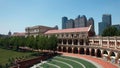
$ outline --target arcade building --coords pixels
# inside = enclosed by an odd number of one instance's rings
[[[45,35],[49,37],[49,36],[54,35],[58,38],[58,44],[57,51],[70,53],[83,54],[94,56],[103,58],[106,61],[110,61],[111,63],[120,64],[120,37],[99,37],[95,36],[95,32],[93,30],[92,32],[91,26],[91,24],[89,27],[73,28],[58,30],[49,30],[44,33]]]
[[[26,30],[26,36],[32,36],[36,37],[38,35],[44,35],[50,37],[48,36],[55,35],[58,39],[58,44],[57,51],[62,52],[72,53],[81,54],[93,56],[99,57],[106,61],[108,61],[115,64],[119,64],[120,66],[120,37],[105,37],[95,36],[95,32],[92,29],[92,25],[91,25],[87,27],[72,28],[57,30],[59,29],[44,26],[40,26],[28,27],[24,30]]]

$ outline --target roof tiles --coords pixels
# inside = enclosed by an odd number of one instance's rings
[[[82,27],[78,28],[71,28],[67,29],[55,30],[50,30],[46,32],[45,33],[45,34],[49,34],[62,33],[66,33],[79,32],[88,32],[90,27]]]

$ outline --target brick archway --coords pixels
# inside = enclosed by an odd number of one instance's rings
[[[63,47],[63,52],[67,52],[67,51],[66,47]]]
[[[78,53],[78,48],[76,47],[73,48],[73,53],[77,53],[76,54]]]
[[[80,52],[78,53],[83,54],[85,53],[84,48],[80,48]]]
[[[99,49],[97,49],[96,54],[97,57],[102,57],[101,50]]]
[[[78,45],[78,40],[76,39],[73,40],[74,44],[74,45]]]
[[[58,51],[62,52],[60,51],[62,51],[62,47],[59,46],[58,49]]]
[[[116,56],[114,52],[112,50],[110,53],[110,56],[114,56],[115,57]]]
[[[105,50],[103,50],[103,54],[107,54],[108,56],[108,52]]]
[[[63,44],[66,44],[67,42],[67,40],[65,39],[63,39]]]
[[[86,55],[90,55],[90,51],[89,48],[86,48]]]
[[[72,47],[68,47],[68,53],[72,53]]]
[[[68,44],[72,45],[70,44],[72,44],[72,40],[70,39],[68,39]]]
[[[95,56],[95,49],[92,48],[91,51],[91,56]]]

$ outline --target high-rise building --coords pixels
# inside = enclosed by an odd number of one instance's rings
[[[102,18],[102,22],[101,22],[98,24],[99,28],[99,35],[103,35],[102,34],[106,27],[107,27],[111,26],[112,22],[111,19],[111,15],[109,14],[103,14]]]
[[[68,20],[66,24],[66,28],[74,28],[74,21],[75,20],[71,19],[69,20]]]
[[[105,30],[108,24],[103,22],[99,22],[99,26],[98,24],[99,30],[99,35],[103,35],[102,34],[104,30],[104,28]]]
[[[80,27],[80,14],[74,21],[74,26],[75,28]]]
[[[87,22],[87,19],[85,15],[82,16],[78,15],[78,17],[73,20],[74,19],[69,19],[69,21],[67,17],[62,17],[62,29],[71,28],[76,28],[83,27],[87,27],[91,25],[92,25],[92,29],[94,32],[94,22],[93,18],[90,18]]]
[[[75,19],[74,24],[75,22],[75,28],[82,27],[86,27],[87,25],[87,19],[85,15],[84,15],[80,17],[80,15]]]
[[[112,25],[111,16],[110,14],[103,14],[102,18],[102,22],[107,23],[108,26],[111,26]]]
[[[87,26],[93,25],[92,26],[91,28],[93,32],[94,30],[94,20],[91,16],[91,18],[89,18],[87,22]]]
[[[68,18],[66,17],[62,17],[62,29],[66,29],[66,24],[68,20]]]
[[[115,24],[117,25],[111,25],[117,28],[119,31],[120,29],[120,24]]]
[[[79,21],[80,23],[80,27],[87,27],[87,19],[85,15],[81,16]]]

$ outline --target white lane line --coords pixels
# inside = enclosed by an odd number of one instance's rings
[[[47,64],[58,68],[62,68],[60,66],[53,64],[49,63],[45,63]]]
[[[84,68],[86,68],[85,65],[84,65],[81,63],[77,61],[70,59],[58,57],[55,58],[58,58],[66,60],[72,61],[79,64]]]
[[[73,66],[65,62],[56,60],[51,60],[54,61],[59,62],[64,64],[70,67],[71,68],[73,68]]]
[[[98,68],[103,68],[101,65],[91,60],[87,59],[86,59],[82,57],[78,58],[80,57],[72,56],[73,57],[79,59],[81,58],[82,59],[87,61],[91,63],[97,67]],[[66,57],[68,57],[67,55]],[[70,57],[70,56],[69,55],[69,57]]]

